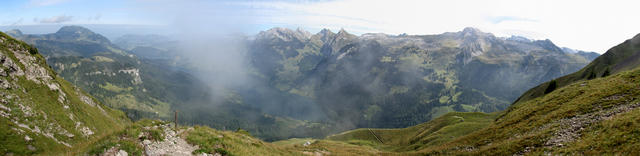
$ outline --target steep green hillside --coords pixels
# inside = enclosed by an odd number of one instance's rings
[[[476,112],[472,113],[456,112],[451,112],[428,122],[407,128],[397,129],[375,129],[365,128],[348,131],[327,137],[330,140],[343,141],[348,143],[372,145],[377,148],[389,151],[394,151],[398,152],[418,150],[427,147],[440,145],[450,141],[458,137],[463,136],[488,126],[497,117],[496,113],[488,114]]]
[[[612,153],[625,154],[630,154],[638,151],[632,148],[640,145],[637,139],[640,134],[636,129],[640,128],[640,121],[633,117],[639,116],[640,112],[636,108],[640,106],[640,68],[630,71],[621,71],[616,75],[585,81],[579,81],[558,89],[544,96],[523,102],[513,106],[486,128],[454,140],[441,146],[429,147],[419,152],[435,154],[487,154],[491,155],[520,154],[542,154],[546,153],[561,154],[575,153],[592,154]]]
[[[0,83],[0,155],[57,154],[73,154],[78,151],[87,148],[87,144],[95,141],[115,131],[122,129],[129,121],[123,113],[104,106],[80,89],[75,87],[57,75],[47,64],[43,56],[39,54],[39,50],[0,32]]]
[[[137,119],[145,117],[168,118],[173,106],[178,105],[198,104],[208,102],[210,97],[208,96],[209,88],[202,82],[191,75],[161,63],[141,59],[111,43],[108,39],[83,27],[75,26],[64,26],[54,33],[38,35],[23,34],[18,30],[13,30],[8,33],[19,39],[36,46],[55,70],[64,78],[88,92],[103,103],[115,108],[125,111],[130,118]]]
[[[623,71],[633,69],[640,66],[640,33],[634,37],[610,49],[604,54],[579,71],[556,79],[557,86],[560,87],[582,80],[595,79],[593,78],[602,77]],[[513,103],[523,102],[544,95],[544,92],[550,82],[545,82],[527,91],[517,100]]]

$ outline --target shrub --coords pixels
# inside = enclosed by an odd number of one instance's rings
[[[610,68],[607,68],[601,76],[601,77],[605,77],[610,75]]]
[[[547,94],[553,91],[557,88],[557,84],[556,80],[552,80],[549,84],[545,90],[544,94]]]
[[[589,80],[591,80],[597,77],[597,76],[594,71],[593,72],[592,70],[587,78]]]
[[[150,134],[152,138],[151,139],[158,141],[162,141],[164,140],[163,131],[158,129],[152,129],[148,131]]]
[[[217,148],[216,147],[215,152],[220,154],[224,156],[232,156],[232,154],[226,150],[222,148]]]
[[[36,47],[32,45],[28,47],[30,48],[28,50],[30,54],[34,55],[38,53],[38,49],[36,48],[34,48]]]
[[[245,134],[243,135],[251,136],[251,134],[247,131],[243,129],[239,128],[236,130],[236,133]]]

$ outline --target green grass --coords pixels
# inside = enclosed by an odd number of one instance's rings
[[[257,155],[255,154],[264,155],[301,155],[301,153],[286,150],[282,147],[269,143],[267,143],[243,133],[239,133],[228,131],[221,131],[201,126],[196,126],[191,130],[187,131],[185,140],[186,139],[188,143],[196,145],[200,147],[195,153],[203,152],[206,153],[220,153],[224,152],[230,155]]]
[[[59,77],[47,64],[43,56],[38,53],[25,54],[35,58],[35,66],[43,67],[49,76],[53,78],[50,82],[59,84],[60,89],[65,95],[66,102],[62,105],[57,99],[61,93],[56,90],[52,90],[44,84],[38,83],[28,80],[23,76],[16,76],[15,79],[4,77],[0,79],[16,84],[17,88],[4,89],[0,90],[4,100],[9,101],[2,105],[9,108],[13,111],[6,111],[12,118],[0,118],[0,138],[0,156],[11,153],[17,155],[45,154],[50,155],[74,155],[83,150],[91,143],[101,139],[105,136],[124,128],[129,122],[124,113],[111,109],[100,104],[92,106],[83,102],[80,98],[80,94],[87,95],[86,93]],[[18,60],[15,52],[32,48],[25,43],[9,37],[5,33],[0,33],[2,37],[6,38],[0,46],[0,52],[18,65],[21,70],[26,71],[25,65]],[[52,139],[19,126],[13,122],[25,124],[31,129],[35,129],[36,125],[41,131],[53,131],[53,138],[69,144],[73,147],[68,147],[58,143]],[[88,127],[95,134],[85,137],[76,125],[77,123],[82,123],[78,126]],[[75,136],[69,137],[57,133],[63,130]],[[22,112],[22,106],[31,108],[30,114]],[[28,142],[24,139],[27,135],[34,140]],[[28,150],[29,146],[35,147],[35,150]]]
[[[640,66],[640,55],[637,55],[637,51],[640,50],[640,36],[636,36],[633,40],[628,40],[610,49],[604,54],[594,60],[589,64],[577,72],[567,75],[561,77],[551,81],[543,83],[529,90],[520,96],[514,103],[515,104],[534,99],[544,95],[547,87],[552,81],[557,83],[557,88],[559,88],[573,83],[578,81],[591,79],[621,72],[633,69]]]
[[[543,147],[547,139],[554,136],[554,132],[564,127],[554,121],[571,118],[583,114],[593,113],[629,103],[638,103],[640,98],[640,68],[632,71],[627,71],[604,78],[598,78],[588,81],[580,81],[555,90],[547,95],[514,105],[504,112],[496,121],[486,128],[482,129],[439,146],[429,146],[418,153],[437,154],[465,154],[510,155],[521,151],[526,147],[533,147],[532,153],[542,153],[546,152],[557,153],[581,153],[585,154],[608,153],[625,153],[634,152],[633,146],[638,144],[639,131],[635,129],[638,125],[638,117],[640,113],[637,109],[623,114],[616,115],[611,119],[607,119],[586,127],[583,136],[563,147],[547,149]],[[467,147],[474,149],[470,152],[462,150]],[[615,95],[621,98],[609,98]]]
[[[312,142],[316,141],[316,139],[308,138],[290,138],[292,139],[282,140],[281,140],[273,142],[272,143],[279,146],[291,146],[302,145],[307,142]]]
[[[452,112],[444,115],[429,122],[406,128],[398,129],[370,129],[358,129],[327,137],[328,140],[343,141],[356,145],[364,145],[374,147],[382,150],[399,152],[417,150],[429,146],[439,145],[455,138],[485,127],[491,123],[497,115],[495,113],[490,114],[474,112],[470,113],[456,112]],[[382,143],[375,138],[371,132],[373,132],[382,142]]]
[[[577,152],[586,154],[587,155],[599,155],[615,153],[617,155],[636,155],[640,154],[637,147],[640,147],[640,109],[635,109],[635,110],[616,116],[609,120],[606,120],[601,123],[597,124],[583,132],[584,136],[569,147],[569,148],[560,150],[560,152],[567,153],[573,153]]]
[[[144,119],[136,122],[132,124],[127,126],[124,130],[119,131],[107,136],[96,142],[89,145],[89,148],[86,149],[86,154],[94,155],[98,155],[109,149],[113,147],[123,150],[132,155],[138,156],[141,155],[144,149],[140,144],[140,140],[148,139],[153,140],[160,141],[165,138],[162,136],[163,132],[161,130],[152,128],[147,130],[143,129],[143,127],[152,127],[157,126],[162,124],[166,124],[166,122],[153,120]],[[142,132],[143,138],[137,138]],[[149,135],[151,135],[151,138],[144,138]],[[79,153],[85,153],[84,151]]]
[[[97,155],[101,154],[106,150],[110,149],[112,147],[116,147],[127,152],[129,154],[134,156],[138,156],[142,155],[143,150],[138,143],[133,140],[110,140],[110,141],[99,144],[98,146],[90,150],[87,154],[93,155]]]
[[[307,146],[299,145],[289,146],[285,146],[286,150],[295,151],[301,153],[305,155],[385,155],[394,154],[387,152],[381,151],[377,149],[370,146],[364,145],[353,144],[348,142],[328,140],[315,140],[311,144]]]

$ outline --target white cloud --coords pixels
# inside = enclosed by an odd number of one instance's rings
[[[414,34],[435,34],[446,32],[459,31],[468,26],[481,28],[479,29],[503,36],[514,35],[520,35],[539,39],[548,38],[558,45],[602,53],[609,48],[631,37],[640,32],[640,20],[637,20],[637,6],[640,6],[640,1],[614,0],[607,1],[593,0],[490,0],[486,1],[464,0],[426,0],[422,1],[404,0],[385,1],[381,0],[345,0],[341,1],[328,1],[314,2],[310,1],[296,2],[244,2],[234,3],[250,8],[256,12],[257,19],[287,26],[294,26],[317,29],[325,27],[336,30],[340,28],[344,28],[349,31],[358,33],[373,32],[381,32],[393,34],[405,33]]]
[[[58,4],[70,1],[71,0],[30,0],[29,3],[30,6],[46,6]]]
[[[41,23],[62,23],[72,21],[73,17],[74,16],[59,15],[61,16],[56,16],[48,18],[37,20],[39,19],[34,19],[34,21],[37,21]]]
[[[87,20],[90,21],[97,21],[101,19],[102,17],[102,15],[101,14],[97,14],[94,16],[88,17]]]

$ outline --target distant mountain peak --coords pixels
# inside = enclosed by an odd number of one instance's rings
[[[461,31],[457,33],[460,38],[464,38],[466,40],[470,39],[471,40],[475,40],[482,39],[488,37],[494,37],[493,34],[489,33],[482,32],[482,31],[476,28],[472,27],[466,27]]]
[[[80,26],[63,26],[56,33],[52,34],[62,39],[67,40],[81,40],[99,43],[104,44],[111,44],[110,40],[103,36],[90,30],[90,29]]]
[[[538,40],[534,41],[534,43],[550,51],[555,51],[564,52],[561,48],[555,45],[551,40],[547,39],[543,40]]]
[[[314,35],[314,37],[318,38],[319,39],[324,42],[328,41],[329,40],[335,36],[336,34],[330,30],[326,28],[322,29],[321,31]]]
[[[330,29],[324,28],[318,33],[321,34],[334,34]]]
[[[338,33],[339,34],[350,34],[343,28],[341,28]]]
[[[482,33],[479,29],[472,27],[465,27],[462,32],[465,33],[475,33],[473,34],[478,33]]]
[[[62,26],[56,33],[56,34],[67,33],[80,33],[95,34],[94,32],[84,27],[78,26]]]
[[[514,35],[513,35],[510,37],[505,39],[508,40],[512,41],[525,42],[532,42],[533,40],[526,37]]]
[[[301,40],[306,40],[310,38],[311,34],[308,32],[299,28],[295,31],[287,28],[279,27],[275,27],[270,29],[269,30],[260,32],[258,35],[259,38],[278,38],[284,41],[289,41],[294,39]]]
[[[23,35],[23,33],[18,29],[13,29],[6,32],[6,34],[7,34],[14,37],[18,37]]]
[[[342,27],[341,30],[336,34],[336,38],[347,39],[354,38],[358,37],[354,35],[349,33],[345,30]]]

